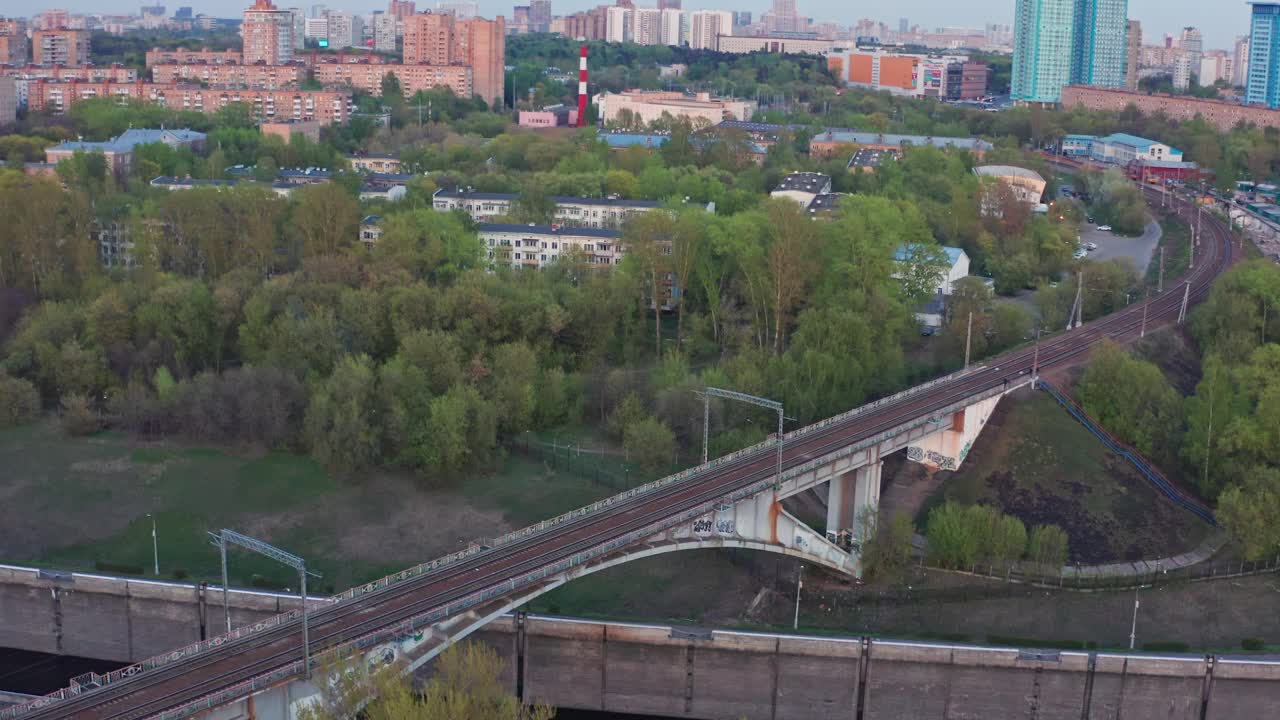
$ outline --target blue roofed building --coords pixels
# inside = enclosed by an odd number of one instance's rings
[[[1093,141],[1096,139],[1094,135],[1070,134],[1064,136],[1060,144],[1060,153],[1065,156],[1072,157],[1089,157]]]
[[[1090,157],[1096,161],[1125,165],[1135,161],[1181,161],[1183,154],[1181,150],[1156,141],[1124,133],[1115,133],[1102,137],[1094,138],[1090,145]]]
[[[46,162],[54,166],[61,160],[71,158],[77,153],[101,153],[107,161],[108,168],[117,175],[125,175],[132,169],[134,152],[138,146],[159,143],[175,148],[187,147],[197,151],[203,147],[206,137],[204,133],[183,129],[130,129],[115,138],[102,142],[82,141],[68,141],[46,148]]]
[[[608,145],[610,149],[624,149],[632,147],[642,147],[655,150],[670,141],[670,135],[661,133],[604,132],[597,136]]]

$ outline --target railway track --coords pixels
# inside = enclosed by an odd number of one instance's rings
[[[392,627],[483,590],[500,587],[526,573],[663,524],[768,479],[776,473],[776,450],[770,446],[565,522],[429,572],[319,610],[311,616],[312,645],[318,650],[341,645],[383,628]],[[246,636],[195,655],[18,715],[24,719],[71,718],[132,720],[152,716],[301,660],[300,623],[295,620]],[[994,359],[978,370],[827,425],[789,434],[784,444],[784,468],[792,468],[858,441],[917,420],[950,405],[1021,379],[1032,371],[1036,348],[1025,347]],[[1206,218],[1206,239],[1200,246],[1195,269],[1163,294],[1039,343],[1039,367],[1050,367],[1076,359],[1102,338],[1125,340],[1138,334],[1145,305],[1149,326],[1176,319],[1186,292],[1192,304],[1205,298],[1212,280],[1228,267],[1233,258],[1231,233],[1217,218]]]

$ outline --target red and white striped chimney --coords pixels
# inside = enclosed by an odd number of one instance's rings
[[[588,46],[583,44],[580,49],[580,73],[578,95],[578,108],[577,127],[585,127],[588,103],[587,96],[587,86],[588,72],[587,68]]]

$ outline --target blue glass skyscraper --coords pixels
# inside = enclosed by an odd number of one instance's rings
[[[1280,107],[1280,3],[1250,3],[1252,11],[1245,102],[1249,104],[1263,104],[1272,109]]]
[[[1076,83],[1107,87],[1123,87],[1126,55],[1127,0],[1016,0],[1011,92],[1013,100],[1040,103],[1058,103],[1063,85]]]

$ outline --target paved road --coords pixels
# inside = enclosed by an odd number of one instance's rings
[[[1101,261],[1119,258],[1128,258],[1132,260],[1140,277],[1144,276],[1148,265],[1152,260],[1162,233],[1159,223],[1152,221],[1146,226],[1142,235],[1138,237],[1126,237],[1103,231],[1097,231],[1096,226],[1085,224],[1081,230],[1081,243],[1095,242],[1099,248],[1089,253],[1089,258],[1096,261]]]

